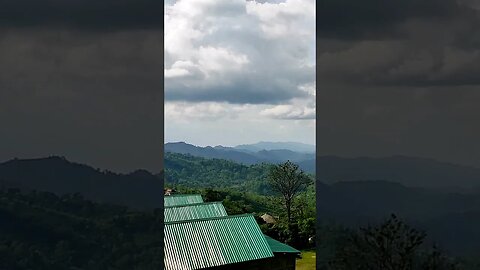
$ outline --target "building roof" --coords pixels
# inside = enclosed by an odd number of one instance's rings
[[[184,269],[187,270],[199,269],[266,258],[273,257],[272,251],[265,237],[262,233],[253,216],[254,215],[235,215],[220,217],[174,222],[166,222],[164,229],[165,234],[164,243],[165,256],[164,260],[165,264],[165,269],[170,270]]]
[[[264,235],[267,242],[273,253],[292,253],[299,254],[302,253],[298,250],[294,249],[294,248],[276,240],[266,235]]]
[[[200,203],[176,206],[165,207],[164,212],[164,217],[165,222],[182,221],[186,220],[199,219],[227,216],[227,213],[222,203],[220,202],[211,202],[207,203]]]
[[[165,207],[172,206],[178,206],[191,204],[198,203],[203,203],[203,199],[202,199],[201,195],[195,194],[184,194],[180,195],[174,195],[164,196],[164,205]]]

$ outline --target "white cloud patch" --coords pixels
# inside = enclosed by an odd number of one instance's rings
[[[226,102],[234,104],[272,104],[287,103],[294,98],[310,98],[302,91],[298,87],[315,81],[314,51],[315,41],[315,2],[311,0],[289,0],[277,3],[236,0],[223,1],[211,0],[180,0],[165,6],[165,92],[167,101],[215,102]]]
[[[214,0],[179,0],[166,2],[165,11],[165,71],[165,127],[166,141],[177,141],[182,140],[199,144],[237,144],[265,140],[314,142],[315,94],[315,0],[257,1],[233,0],[224,1]]]
[[[183,77],[190,74],[190,73],[187,69],[179,68],[173,68],[173,67],[169,69],[165,69],[164,74],[165,78],[172,78],[179,77]]]
[[[234,145],[264,141],[298,141],[306,143],[315,143],[315,120],[298,119],[286,121],[278,117],[264,115],[263,111],[271,107],[270,105],[248,104],[232,104],[216,102],[198,102],[194,103],[181,101],[183,102],[170,102],[165,104],[165,142],[180,141],[186,141],[198,145]]]
[[[218,120],[222,118],[236,118],[238,113],[247,109],[248,105],[234,105],[225,103],[213,102],[200,102],[196,103],[186,102],[169,102],[165,104],[165,116],[168,121],[179,121],[183,123],[187,123],[191,121],[196,121],[200,120],[205,121],[214,121]]]
[[[298,87],[299,90],[307,93],[310,98],[306,99],[296,99],[292,100],[289,104],[285,104],[273,106],[262,110],[260,114],[266,117],[277,119],[292,120],[311,120],[316,119],[315,109],[316,109],[315,97],[316,95],[316,89],[315,84],[306,84]]]
[[[278,105],[268,109],[263,110],[262,113],[263,115],[279,119],[315,119],[315,108],[303,108],[292,105]]]
[[[312,24],[310,27],[305,27],[306,21],[304,20],[306,15],[309,17],[311,16],[315,16],[315,1],[293,0],[288,1],[277,3],[263,3],[252,1],[247,2],[247,13],[256,16],[261,22],[260,26],[264,33],[269,38],[278,38],[282,39],[289,35],[292,36],[304,36],[305,41],[306,40],[310,39],[313,33],[311,29],[314,29],[314,20],[308,22]]]

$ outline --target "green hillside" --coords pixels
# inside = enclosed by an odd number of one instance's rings
[[[175,153],[166,152],[164,157],[165,161],[165,175],[166,185],[175,187],[180,186],[186,186],[194,188],[229,188],[241,191],[255,192],[261,194],[269,194],[269,189],[266,181],[268,173],[272,165],[264,163],[263,164],[245,165],[231,161],[220,159],[210,159]]]
[[[78,194],[59,196],[52,193],[42,192],[21,192],[16,189],[0,189],[0,269],[37,269],[41,270],[80,269],[161,269],[162,236],[161,229],[162,211],[127,211],[126,207],[95,203],[84,199]]]

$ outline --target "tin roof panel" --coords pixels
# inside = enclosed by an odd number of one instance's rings
[[[179,206],[169,207],[165,207],[164,212],[165,222],[179,221],[217,217],[227,216],[227,212],[221,202],[211,202],[209,203],[203,203],[191,204]]]
[[[195,194],[186,194],[182,195],[174,195],[164,196],[164,205],[165,207],[174,206],[178,206],[191,204],[198,203],[203,203],[203,199],[202,199],[201,195]]]
[[[199,269],[272,257],[274,256],[267,241],[252,215],[237,215],[176,222],[166,222],[164,228],[165,236],[164,240],[165,262],[165,269],[170,270],[184,269],[189,270]]]

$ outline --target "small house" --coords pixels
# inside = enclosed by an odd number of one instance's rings
[[[164,215],[165,219],[164,234],[164,261],[166,270],[194,270],[198,269],[219,270],[264,270],[268,269],[285,270],[294,270],[296,258],[301,252],[262,233],[253,215],[246,214],[229,216],[221,202],[209,202],[205,203],[200,195],[171,195],[164,197]]]

